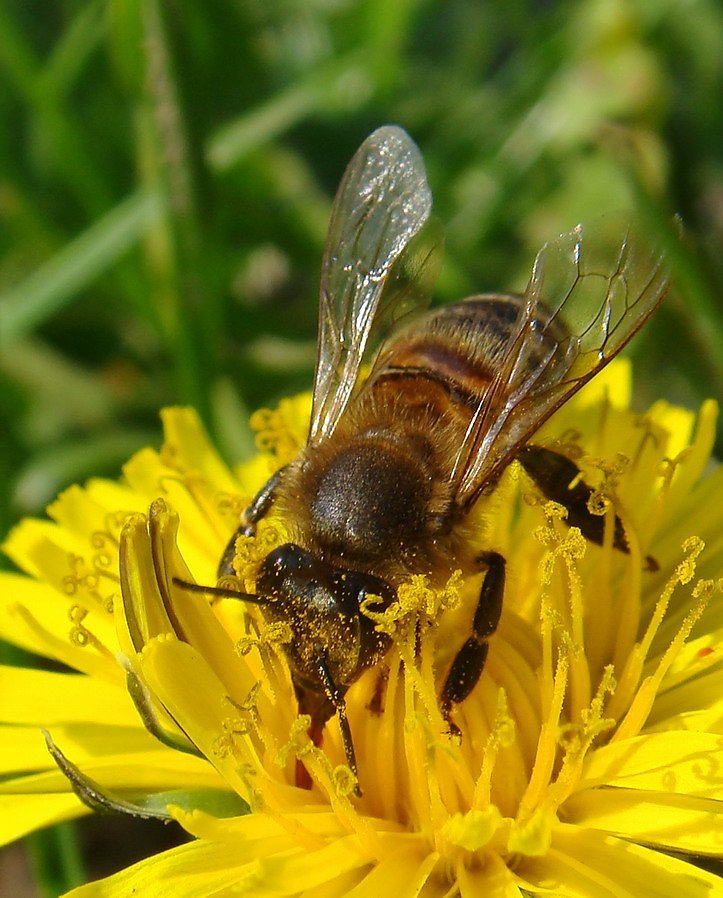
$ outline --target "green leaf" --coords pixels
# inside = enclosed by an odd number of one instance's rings
[[[202,810],[215,816],[231,817],[249,813],[249,807],[237,794],[228,790],[214,789],[183,789],[141,794],[117,795],[106,790],[68,759],[55,743],[47,730],[42,730],[48,749],[58,767],[69,781],[73,790],[84,804],[96,812],[122,813],[143,819],[160,819],[166,821],[173,819],[168,809],[169,805],[176,805],[187,811]]]

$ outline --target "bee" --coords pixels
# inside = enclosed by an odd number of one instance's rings
[[[587,509],[591,493],[573,460],[529,441],[544,421],[619,352],[661,302],[669,285],[664,262],[625,222],[589,229],[579,226],[545,245],[537,256],[524,295],[490,292],[426,312],[439,265],[441,242],[430,220],[431,196],[420,151],[403,129],[386,125],[369,135],[350,162],[335,197],[322,267],[317,360],[308,440],[296,459],[272,476],[251,503],[220,561],[218,579],[232,577],[236,538],[251,534],[273,504],[291,529],[291,541],[272,550],[262,563],[253,595],[221,587],[189,587],[258,604],[266,620],[286,622],[293,639],[284,647],[300,712],[311,716],[310,736],[320,745],[325,724],[337,715],[348,765],[359,781],[352,737],[346,713],[345,693],[361,674],[381,661],[392,643],[361,610],[367,595],[384,611],[396,598],[398,585],[415,572],[445,577],[455,569],[485,573],[471,626],[447,672],[439,696],[441,711],[453,732],[452,710],[470,694],[483,672],[489,644],[502,612],[506,561],[499,552],[468,544],[463,523],[479,498],[493,489],[504,469],[516,458],[544,495],[566,507],[568,518],[591,541],[603,543],[604,520]],[[620,518],[614,518],[614,547],[628,551]],[[307,782],[297,766],[297,783]]]

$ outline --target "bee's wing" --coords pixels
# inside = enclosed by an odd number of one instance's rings
[[[372,133],[359,148],[346,170],[334,201],[322,268],[319,315],[318,349],[309,442],[318,442],[332,434],[350,398],[370,345],[370,338],[414,306],[424,306],[429,297],[438,253],[421,243],[420,232],[429,218],[432,200],[420,151],[405,131],[395,126],[385,126]]]
[[[474,414],[455,463],[452,479],[456,486],[456,507],[468,508],[487,484],[492,483],[520,446],[559,407],[605,365],[628,343],[665,296],[669,285],[668,273],[661,254],[642,236],[642,228],[616,218],[604,218],[588,227],[579,226],[544,246],[536,258],[515,329],[495,375]]]

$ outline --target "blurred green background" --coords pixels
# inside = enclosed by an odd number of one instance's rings
[[[535,252],[547,238],[609,210],[635,208],[669,255],[677,290],[635,343],[638,403],[660,396],[694,407],[704,396],[723,396],[723,8],[718,0],[506,0],[367,0],[3,0],[0,17],[0,534],[23,514],[38,514],[59,489],[94,474],[114,475],[137,447],[160,443],[159,407],[184,402],[197,406],[225,457],[232,462],[252,450],[247,411],[312,383],[319,269],[331,199],[345,165],[365,135],[382,123],[399,122],[424,151],[437,214],[447,229],[446,257],[436,299],[445,302],[482,289],[522,289]],[[63,828],[31,843],[39,887],[52,896],[82,873],[72,829]],[[685,239],[676,240],[672,213],[684,220]]]

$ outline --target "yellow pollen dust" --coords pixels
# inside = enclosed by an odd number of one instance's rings
[[[235,755],[237,747],[236,739],[247,735],[249,731],[246,723],[238,718],[228,718],[222,722],[222,731],[221,735],[217,736],[213,744],[213,753],[217,758],[222,759],[230,755]]]
[[[279,749],[275,759],[276,764],[281,767],[285,767],[290,757],[302,758],[308,755],[314,751],[314,746],[312,741],[308,734],[309,729],[311,725],[311,719],[310,715],[299,715],[293,722],[287,743]]]
[[[293,402],[289,400],[282,400],[276,409],[263,408],[256,411],[250,416],[250,426],[256,433],[255,441],[259,451],[272,453],[278,463],[279,467],[293,460],[304,442],[305,433],[295,433],[290,426],[290,422],[298,419],[299,415],[294,412]]]
[[[339,796],[348,797],[353,793],[357,785],[357,780],[352,771],[346,764],[336,765],[332,772],[332,780],[335,791]]]
[[[259,648],[268,646],[289,644],[293,638],[293,633],[289,623],[283,622],[277,622],[263,623],[257,636],[250,635],[243,637],[236,642],[235,648],[238,654],[242,656],[246,655],[254,648]]]
[[[278,521],[265,518],[259,522],[256,533],[251,536],[241,534],[237,538],[235,543],[233,567],[243,590],[253,593],[259,572],[260,566],[271,551],[285,541],[287,535]],[[239,588],[239,582],[228,584],[232,588]]]
[[[496,806],[492,805],[482,810],[474,808],[465,813],[455,813],[446,821],[441,830],[442,835],[447,842],[469,851],[476,851],[488,844],[499,828],[502,822],[502,817]]]
[[[410,639],[414,640],[417,626],[426,631],[443,613],[457,607],[461,598],[462,574],[458,569],[450,577],[446,584],[440,589],[435,589],[430,586],[429,578],[421,574],[413,575],[397,589],[397,599],[384,611],[375,611],[375,607],[381,602],[380,597],[369,595],[362,601],[361,612],[375,622],[377,631],[386,633],[399,642],[408,644]]]

